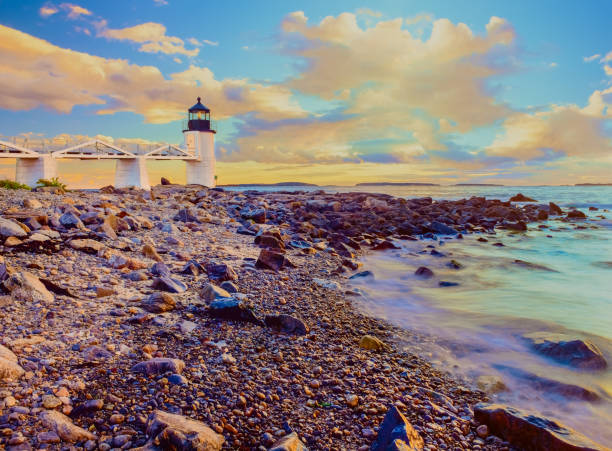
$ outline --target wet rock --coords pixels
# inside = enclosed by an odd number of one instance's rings
[[[546,266],[529,262],[522,260],[517,259],[513,261],[513,264],[524,267],[529,269],[545,271],[550,272],[559,272],[555,270]]]
[[[151,313],[161,313],[173,310],[176,306],[176,301],[170,294],[166,293],[158,292],[153,293],[141,303],[141,307],[145,310]]]
[[[463,265],[455,260],[454,259],[452,260],[446,264],[446,266],[452,269],[462,269],[463,267]]]
[[[382,422],[379,427],[377,437],[370,449],[372,451],[384,451],[397,449],[399,451],[404,450],[417,451],[422,450],[424,446],[424,442],[419,434],[396,406],[391,406],[387,412]]]
[[[266,249],[262,249],[258,258],[256,262],[256,267],[260,269],[270,269],[274,271],[278,271],[282,269],[287,268],[295,267],[283,253],[273,251]]]
[[[385,349],[385,344],[379,339],[370,335],[364,335],[359,342],[359,347],[363,349],[379,351]]]
[[[572,210],[567,213],[567,218],[572,219],[585,219],[587,218],[586,214],[578,210]]]
[[[355,274],[349,277],[351,280],[364,278],[369,277],[374,278],[374,274],[371,271],[367,270],[368,271],[363,271]]]
[[[581,434],[553,420],[546,418],[504,405],[479,403],[474,408],[474,416],[477,421],[488,426],[489,432],[509,442],[514,446],[525,449],[565,451],[589,451],[605,449]]]
[[[556,204],[552,202],[549,202],[549,214],[560,215],[564,214],[563,213],[562,209]]]
[[[181,293],[187,290],[187,286],[180,280],[169,277],[158,277],[154,279],[152,284],[152,288],[172,293]]]
[[[181,374],[186,364],[182,360],[169,358],[154,358],[149,360],[138,363],[131,368],[131,371],[135,373],[143,373],[149,376],[161,374],[169,372]]]
[[[482,375],[477,378],[476,383],[477,387],[481,390],[486,393],[493,394],[505,391],[507,390],[507,386],[500,377],[493,375]]]
[[[441,287],[450,287],[459,286],[460,284],[456,282],[446,281],[439,281],[439,284],[437,284]]]
[[[11,237],[11,236],[20,238],[28,236],[26,232],[16,221],[3,218],[0,218],[0,235],[3,237]]]
[[[505,222],[503,223],[503,227],[509,230],[520,231],[525,231],[527,230],[527,226],[525,222],[521,221],[517,221],[515,222]]]
[[[226,264],[222,263],[223,264],[207,263],[205,267],[208,277],[212,280],[220,282],[228,280],[230,281],[234,281],[238,280],[238,276],[232,267]]]
[[[14,295],[23,301],[31,300],[51,302],[54,300],[54,296],[36,276],[26,271],[21,271],[10,276],[4,283],[4,287]]]
[[[96,436],[81,427],[74,425],[71,419],[58,411],[49,410],[47,411],[42,411],[39,415],[42,422],[47,428],[52,429],[64,442],[73,443],[82,442],[88,440],[95,440]]]
[[[538,332],[526,335],[523,337],[535,351],[560,363],[568,365],[576,368],[592,370],[602,370],[607,368],[607,363],[602,353],[596,345],[588,341],[574,338],[564,334],[553,334],[545,332]]]
[[[434,272],[430,269],[426,267],[422,266],[423,267],[419,267],[415,272],[415,275],[421,278],[425,279],[429,279],[433,277],[434,277]]]
[[[70,417],[74,418],[78,418],[82,416],[90,415],[98,411],[103,409],[104,405],[104,401],[101,399],[93,399],[76,405],[70,414]]]
[[[522,193],[518,193],[517,195],[513,196],[510,198],[510,202],[537,202],[536,200],[523,195]]]
[[[299,318],[285,314],[280,314],[276,315],[266,315],[264,321],[267,326],[280,332],[288,334],[301,335],[306,335],[309,330],[308,326]]]
[[[147,422],[146,433],[149,438],[156,441],[162,449],[181,451],[220,451],[225,440],[223,436],[215,432],[203,423],[180,415],[172,414],[163,411],[157,410],[149,416]]]
[[[230,320],[248,322],[264,326],[265,324],[261,319],[256,316],[251,307],[247,306],[244,302],[233,299],[228,299],[226,300],[216,300],[209,305],[207,312],[211,317]]]
[[[396,249],[400,249],[400,247],[396,245],[392,242],[388,240],[383,240],[372,247],[373,250],[383,250]]]
[[[457,230],[447,225],[440,222],[434,221],[429,224],[429,229],[430,229],[435,233],[445,235],[455,235],[459,233]]]
[[[340,284],[338,282],[322,279],[317,278],[313,278],[313,282],[317,285],[327,289],[334,290],[340,290],[341,288]]]
[[[304,443],[300,440],[298,434],[293,432],[283,437],[274,443],[268,451],[308,451],[308,449]]]
[[[203,300],[207,302],[211,302],[220,299],[228,298],[232,298],[232,296],[229,292],[224,289],[217,286],[211,283],[209,283],[204,285],[200,292],[200,296]]]

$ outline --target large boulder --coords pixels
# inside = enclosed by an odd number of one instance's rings
[[[440,222],[434,221],[429,224],[429,229],[431,229],[434,233],[438,234],[447,235],[455,235],[459,233],[457,230],[447,225]]]
[[[418,451],[422,450],[424,446],[424,442],[422,438],[396,406],[391,406],[387,412],[382,422],[379,427],[377,438],[370,448],[371,451],[386,451],[390,449],[394,449],[414,451]]]
[[[11,275],[4,283],[5,288],[12,293],[14,297],[23,298],[34,301],[42,301],[51,302],[54,300],[54,296],[36,276],[26,271],[22,271]]]
[[[536,332],[524,336],[524,338],[535,351],[560,363],[568,365],[576,368],[594,370],[602,370],[607,367],[607,363],[602,353],[596,345],[588,341],[570,337],[564,334],[553,334],[545,332]]]
[[[518,195],[513,196],[510,198],[510,202],[538,202],[534,199],[526,196],[521,193],[516,194]]]
[[[157,410],[148,417],[146,433],[150,440],[158,442],[161,449],[167,450],[184,451],[220,451],[225,440],[223,436],[215,432],[203,423],[184,416],[173,414]]]
[[[474,407],[474,416],[477,421],[488,426],[490,433],[500,437],[516,447],[528,450],[581,451],[594,451],[606,449],[575,431],[553,420],[528,413],[524,411],[504,405],[480,403]]]
[[[245,206],[240,212],[240,214],[243,219],[250,220],[254,221],[255,223],[262,224],[266,222],[266,210],[263,208],[258,208],[249,206]]]
[[[54,431],[63,441],[71,443],[83,442],[89,440],[94,440],[97,438],[92,433],[74,424],[70,418],[58,411],[52,410],[45,410],[40,413],[39,416],[44,426]]]
[[[17,379],[23,375],[24,371],[18,363],[18,359],[13,352],[4,346],[0,345],[0,380],[11,379]]]
[[[21,238],[27,236],[27,234],[23,228],[15,221],[3,218],[0,218],[0,235],[3,237],[8,237],[12,236]]]

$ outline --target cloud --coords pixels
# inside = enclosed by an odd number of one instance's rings
[[[434,18],[433,14],[427,13],[422,13],[405,19],[405,24],[408,25],[414,25],[423,22],[430,22],[434,20]]]
[[[0,25],[0,108],[17,111],[43,107],[68,114],[76,104],[97,107],[96,114],[111,114],[119,112],[130,112],[142,115],[148,123],[164,123],[183,118],[187,107],[191,105],[198,95],[214,106],[213,113],[217,119],[238,115],[251,114],[258,118],[270,120],[304,116],[304,112],[292,98],[291,90],[285,86],[255,83],[245,79],[228,79],[218,80],[208,68],[193,66],[184,71],[170,74],[169,78],[164,77],[157,67],[132,64],[123,59],[110,59],[62,48],[17,30]],[[229,99],[226,93],[240,91],[240,96],[233,95]]]
[[[134,26],[121,29],[112,29],[107,27],[106,21],[98,22],[98,35],[110,39],[133,42],[141,44],[138,51],[149,53],[180,54],[191,57],[198,55],[200,49],[196,48],[190,50],[185,48],[185,42],[180,38],[166,35],[166,27],[158,23],[149,22]]]
[[[612,51],[609,51],[601,60],[601,62],[607,62],[612,61]]]
[[[586,62],[591,62],[601,57],[601,55],[599,54],[595,54],[588,57],[583,57],[583,61]]]
[[[163,6],[168,5],[168,1],[166,0],[153,0],[157,7],[158,6]]]
[[[375,11],[369,8],[360,8],[356,10],[356,14],[359,15],[369,16],[371,17],[380,18],[383,14],[379,11]]]
[[[218,46],[220,42],[208,40],[207,39],[203,39],[202,42],[208,45],[213,46]]]
[[[48,17],[55,14],[59,12],[58,8],[50,4],[42,6],[39,10],[39,15],[42,17]]]
[[[59,6],[68,13],[68,18],[72,19],[76,19],[82,16],[88,16],[92,15],[92,12],[85,8],[78,5],[73,4],[69,3],[63,3]]]

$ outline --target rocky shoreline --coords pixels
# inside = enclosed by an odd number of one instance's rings
[[[430,198],[405,200],[382,194],[228,191],[191,186],[155,186],[150,192],[105,188],[98,192],[35,192],[0,190],[1,284],[2,345],[0,351],[0,446],[10,449],[160,449],[328,450],[447,449],[548,449],[596,449],[585,438],[558,425],[535,425],[519,411],[486,405],[487,394],[461,386],[448,375],[397,345],[408,332],[359,313],[351,304],[352,293],[342,287],[347,278],[359,273],[361,252],[396,248],[396,241],[443,234],[461,239],[462,234],[505,228],[522,232],[529,223],[555,215],[568,222],[582,219],[578,210],[564,212],[557,205],[517,204],[481,198],[435,202]],[[517,431],[529,434],[530,442],[516,440]]]

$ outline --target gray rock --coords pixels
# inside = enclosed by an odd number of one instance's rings
[[[233,299],[226,299],[224,300],[216,300],[209,305],[207,312],[211,317],[252,323],[260,325],[266,325],[261,319],[256,316],[251,307],[248,306],[241,301]]]
[[[220,451],[225,440],[223,436],[215,432],[203,423],[186,417],[157,410],[148,417],[146,433],[148,437],[159,442],[159,446],[163,449],[170,449],[178,451]]]
[[[205,268],[208,276],[211,280],[215,280],[219,282],[228,281],[234,281],[238,280],[238,276],[231,266],[223,263],[219,264],[210,263],[205,265]]]
[[[81,229],[85,227],[82,221],[74,213],[68,212],[59,217],[59,221],[62,226],[68,229],[75,228]]]
[[[143,373],[147,375],[155,375],[169,372],[181,374],[186,364],[182,360],[169,358],[154,358],[149,360],[138,363],[131,368],[131,371],[137,373]]]
[[[211,283],[206,283],[200,291],[200,296],[203,300],[207,302],[211,302],[218,299],[223,299],[232,298],[232,295],[226,290]]]
[[[169,277],[158,277],[153,280],[152,288],[173,293],[181,293],[187,290],[187,286],[179,280]]]
[[[14,236],[19,238],[27,236],[27,234],[23,228],[15,221],[3,218],[0,218],[0,236],[5,237]]]
[[[591,451],[607,449],[575,431],[555,421],[504,405],[480,403],[474,407],[474,416],[477,421],[488,426],[489,432],[509,442],[514,446],[519,448],[537,450],[574,451]]]
[[[224,281],[220,286],[220,288],[230,293],[236,293],[238,292],[238,288],[235,283],[234,283],[230,281]]]
[[[267,315],[264,320],[265,324],[269,327],[284,333],[298,335],[306,335],[309,330],[308,326],[299,318],[285,314],[280,314],[276,315]]]
[[[386,451],[394,446],[399,450],[404,444],[406,449],[414,451],[422,450],[424,446],[424,442],[420,435],[412,426],[401,412],[395,406],[391,406],[387,412],[382,422],[379,427],[377,438],[371,447],[371,451]],[[399,443],[394,442],[399,441]]]
[[[459,233],[457,230],[440,222],[434,221],[429,224],[429,228],[434,232],[438,234],[447,235],[455,235]]]

